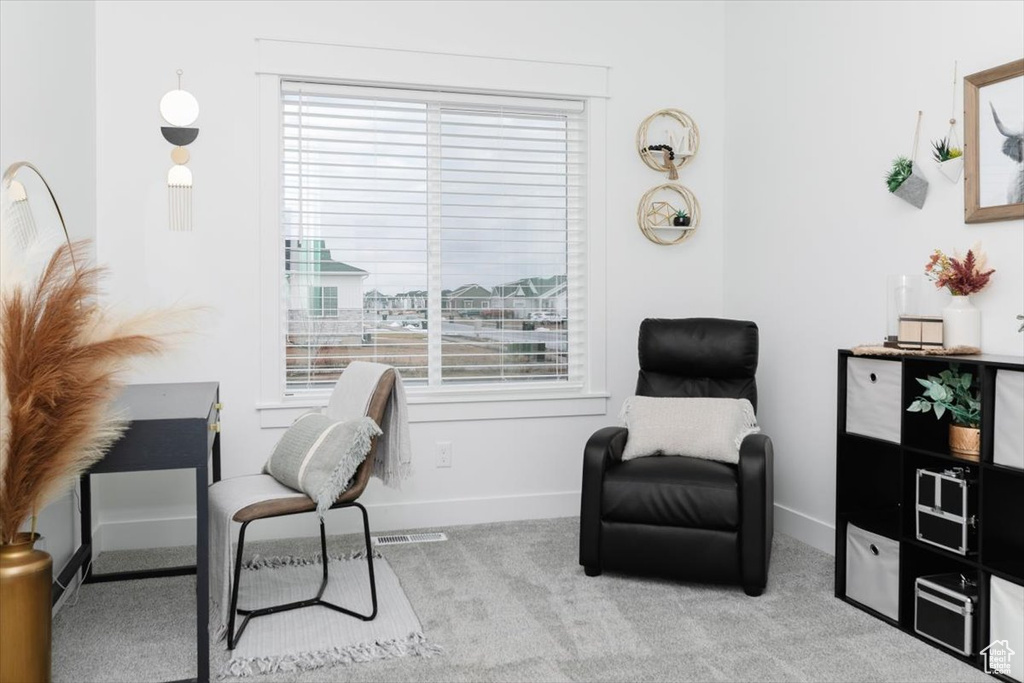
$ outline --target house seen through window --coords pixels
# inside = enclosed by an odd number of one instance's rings
[[[283,136],[281,238],[283,253],[285,387],[288,393],[328,391],[349,361],[366,360],[395,365],[409,383],[431,386],[507,383],[572,383],[578,381],[585,346],[576,331],[582,323],[583,287],[584,127],[581,102],[357,88],[285,81],[282,86]]]

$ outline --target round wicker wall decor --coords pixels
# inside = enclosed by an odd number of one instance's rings
[[[694,194],[686,187],[673,183],[666,183],[650,189],[642,197],[637,208],[637,222],[642,233],[650,241],[660,245],[671,245],[678,244],[688,239],[695,233],[700,221],[700,206]],[[674,226],[674,219],[680,209],[685,210],[689,217],[689,226]],[[681,230],[681,232],[675,239],[667,239],[658,234],[660,230]]]
[[[638,129],[636,136],[636,145],[638,154],[646,165],[653,170],[669,173],[670,180],[678,178],[676,170],[682,167],[697,154],[700,143],[699,129],[691,117],[681,110],[670,108],[657,111],[643,120]],[[652,134],[648,131],[655,122],[658,122]],[[664,149],[667,145],[673,149]]]

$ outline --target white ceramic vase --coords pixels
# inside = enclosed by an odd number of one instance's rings
[[[948,348],[959,346],[968,346],[980,348],[981,328],[981,311],[975,307],[968,296],[961,296],[953,295],[951,302],[942,310],[943,326],[943,347]]]

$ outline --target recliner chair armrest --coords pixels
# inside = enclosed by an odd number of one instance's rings
[[[603,480],[605,472],[609,466],[620,461],[629,431],[623,427],[606,427],[595,432],[587,442],[584,452],[581,499],[580,536],[580,563],[591,573],[600,573],[600,534]]]
[[[741,444],[738,471],[741,520],[740,533],[741,577],[745,592],[749,595],[759,595],[766,585],[773,535],[774,494],[773,489],[773,445],[769,436],[759,433],[747,436]]]

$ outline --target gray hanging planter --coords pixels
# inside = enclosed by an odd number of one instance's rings
[[[893,194],[918,208],[922,208],[927,195],[928,183],[919,170],[916,164],[906,157],[901,156],[894,159],[885,180],[888,190]]]
[[[928,191],[929,183],[920,173],[916,165],[913,165],[911,174],[893,191],[893,194],[919,209],[923,208]]]

